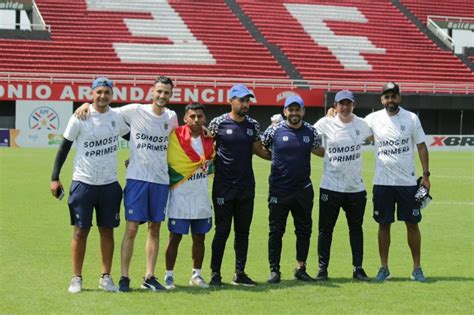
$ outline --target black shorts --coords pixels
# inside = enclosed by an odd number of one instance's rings
[[[412,223],[418,223],[422,220],[421,212],[415,201],[414,196],[417,190],[417,186],[396,186],[374,185],[373,190],[373,205],[374,211],[373,216],[376,222],[383,224],[389,224],[394,222],[395,204],[397,207],[397,220]]]
[[[120,223],[120,206],[122,198],[122,189],[119,183],[115,182],[104,185],[91,185],[78,181],[73,181],[70,190],[70,195],[68,201],[71,225],[75,225],[81,228],[88,228],[92,226],[92,219],[93,209],[96,208],[96,218],[97,226],[102,227],[111,228],[118,227]]]

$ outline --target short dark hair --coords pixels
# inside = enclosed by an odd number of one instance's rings
[[[167,85],[171,85],[172,89],[174,86],[174,85],[172,81],[169,77],[165,76],[158,76],[153,85],[157,85],[155,84],[160,83]]]
[[[187,105],[186,105],[185,109],[185,113],[186,113],[190,110],[203,110],[201,111],[205,112],[205,106],[203,104],[196,102],[194,102]]]

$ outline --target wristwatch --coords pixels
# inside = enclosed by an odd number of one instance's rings
[[[428,171],[424,172],[423,171],[423,176],[424,176],[428,177],[432,174]]]

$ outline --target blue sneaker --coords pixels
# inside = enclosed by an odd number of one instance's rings
[[[415,281],[421,282],[425,282],[426,280],[426,279],[421,268],[422,267],[418,267],[412,272],[411,279]]]
[[[390,273],[388,269],[389,268],[381,267],[378,272],[378,273],[375,278],[375,281],[377,281],[381,282],[385,280],[387,280],[391,278]]]
[[[130,278],[122,276],[119,281],[119,286],[118,291],[121,292],[129,292],[130,290]]]
[[[165,279],[165,288],[168,290],[172,290],[176,288],[174,282],[174,277],[172,276],[166,276]]]
[[[154,291],[159,291],[166,290],[166,288],[161,285],[156,279],[154,276],[149,277],[151,278],[145,279],[144,277],[144,282],[142,283],[141,288],[144,289]]]

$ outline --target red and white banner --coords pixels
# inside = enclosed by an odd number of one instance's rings
[[[90,85],[81,83],[74,84],[70,83],[24,83],[20,82],[16,83],[0,82],[0,100],[64,101],[83,102],[92,100],[91,95],[92,89]],[[278,106],[283,105],[286,97],[293,94],[297,94],[301,96],[305,102],[305,106],[324,106],[324,89],[303,89],[299,88],[291,89],[264,87],[257,87],[253,89],[249,86],[250,90],[254,92],[255,98],[253,104],[265,106]],[[230,87],[187,86],[181,85],[174,88],[171,102],[177,104],[187,104],[193,102],[199,102],[206,104],[222,105],[227,104]],[[150,85],[140,85],[124,84],[115,86],[113,100],[119,103],[147,103],[151,101]]]

